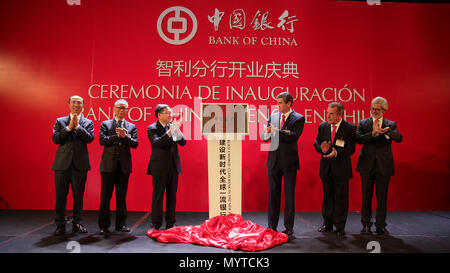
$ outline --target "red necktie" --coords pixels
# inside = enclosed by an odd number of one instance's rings
[[[285,119],[286,119],[284,114],[282,114],[281,126],[280,129],[282,129],[284,125],[285,121]]]
[[[332,124],[331,138],[332,138],[331,140],[333,144],[334,140],[336,133],[336,125],[334,124]]]

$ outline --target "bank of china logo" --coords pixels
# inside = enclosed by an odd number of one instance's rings
[[[157,23],[157,27],[158,33],[163,40],[170,44],[176,45],[180,45],[184,44],[188,42],[195,36],[198,26],[197,20],[194,14],[188,9],[184,7],[179,6],[175,6],[169,8],[162,12],[158,19]],[[189,35],[187,33],[190,28]],[[165,32],[163,28],[163,27],[165,27]]]

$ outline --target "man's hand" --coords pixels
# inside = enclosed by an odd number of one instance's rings
[[[175,124],[178,128],[181,123],[181,119],[174,119],[172,123],[173,124]]]
[[[72,119],[71,119],[69,124],[68,127],[69,130],[72,130],[78,126],[78,115],[75,113],[72,114]]]
[[[322,157],[327,158],[333,158],[337,156],[337,152],[335,148],[333,146],[332,151],[329,155],[325,155]]]
[[[124,128],[116,128],[116,132],[118,137],[121,138],[125,138],[127,135],[128,131]]]
[[[172,136],[172,132],[177,128],[178,130],[178,125],[182,122],[175,120],[171,123],[171,124],[168,131],[167,132],[169,136]]]
[[[327,141],[323,141],[321,145],[321,149],[323,153],[326,153],[329,149],[331,146],[331,141],[325,142]]]
[[[375,136],[379,134],[382,134],[382,129],[380,127],[379,123],[379,119],[376,119],[374,123],[373,124],[373,128],[372,135]]]
[[[390,127],[388,126],[386,127],[382,129],[381,129],[380,133],[383,134],[388,133],[386,132],[390,131]]]
[[[181,120],[175,120],[175,118],[172,122],[172,123],[168,131],[168,135],[171,137],[175,130],[175,134],[179,135],[181,134],[180,125],[181,124],[182,124]]]

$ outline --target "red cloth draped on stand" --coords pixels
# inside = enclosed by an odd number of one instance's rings
[[[159,230],[151,229],[146,232],[148,236],[155,239],[160,242],[169,243],[189,243],[236,250],[239,249],[247,251],[256,251],[268,249],[276,245],[284,243],[288,241],[288,237],[285,233],[276,232],[271,229],[265,228],[250,221],[244,221],[241,215],[235,214],[230,214],[226,216],[217,216],[207,220],[202,225],[182,226],[174,227],[167,230]]]

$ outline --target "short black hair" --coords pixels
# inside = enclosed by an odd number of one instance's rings
[[[293,103],[293,96],[288,92],[283,92],[281,93],[275,98],[279,99],[277,98],[283,98],[283,100],[287,105],[290,101],[291,102],[291,106],[290,104],[291,107]]]
[[[158,114],[162,112],[165,108],[169,108],[169,105],[165,104],[158,104],[155,109],[155,117],[159,118],[158,117]]]
[[[339,115],[343,115],[344,113],[344,107],[342,103],[338,102],[332,102],[330,103],[329,103],[328,107],[332,108],[336,107],[337,108],[337,112]]]

